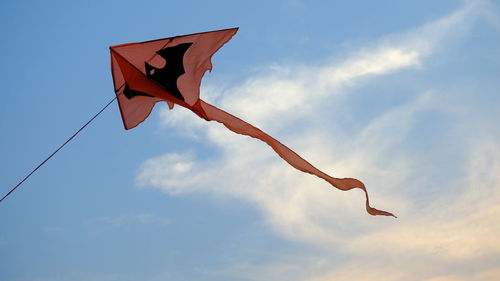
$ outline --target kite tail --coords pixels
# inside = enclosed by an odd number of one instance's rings
[[[216,121],[222,124],[232,131],[236,133],[256,138],[266,143],[283,159],[293,167],[303,172],[311,174],[323,179],[338,189],[345,191],[355,188],[359,188],[364,191],[366,199],[366,209],[369,214],[373,215],[396,216],[389,212],[376,209],[370,206],[368,195],[365,185],[359,180],[351,178],[336,178],[332,177],[318,169],[301,157],[296,153],[278,141],[261,130],[242,120],[226,112],[203,101],[199,100],[194,106],[194,111],[201,117],[209,121]]]

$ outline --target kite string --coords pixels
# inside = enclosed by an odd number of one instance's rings
[[[0,203],[1,202],[6,198],[15,190],[20,186],[34,173],[50,159],[58,152],[68,143],[74,138],[88,125],[96,118],[112,103],[118,98],[118,96],[122,94],[123,92],[118,95],[117,95],[111,100],[97,113],[79,129],[69,138],[44,160],[17,184],[5,195],[0,199]]]

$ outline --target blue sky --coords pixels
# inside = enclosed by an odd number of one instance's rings
[[[0,205],[0,281],[110,280],[281,280],[306,281],[355,280],[420,280],[437,281],[496,280],[500,274],[500,206],[500,129],[499,125],[500,6],[496,1],[294,1],[9,1],[0,2],[0,78],[5,107],[0,111],[2,196],[113,97],[108,46],[238,26],[241,30],[213,58],[214,71],[206,74],[202,84],[202,98],[259,127],[286,144],[320,168],[337,177],[356,177],[366,182],[373,206],[396,213],[399,219],[366,215],[362,194],[358,191],[339,192],[315,177],[298,172],[286,164],[265,145],[256,140],[234,134],[218,124],[203,121],[186,110],[158,105],[148,120],[133,130],[124,131],[116,103]]]

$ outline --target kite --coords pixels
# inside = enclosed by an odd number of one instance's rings
[[[289,164],[300,171],[314,175],[326,181],[336,188],[344,191],[356,188],[363,189],[366,199],[366,209],[369,214],[374,215],[395,216],[391,213],[370,207],[368,195],[365,185],[359,180],[352,178],[335,178],[319,170],[285,145],[254,126],[200,99],[200,88],[201,80],[205,72],[212,70],[211,57],[227,42],[236,34],[238,28],[227,29],[172,37],[142,42],[118,45],[110,47],[112,73],[115,92],[124,126],[126,130],[134,128],[146,119],[150,114],[155,104],[161,101],[167,102],[171,110],[176,105],[187,108],[202,119],[219,122],[233,132],[258,139],[266,143],[283,159]]]

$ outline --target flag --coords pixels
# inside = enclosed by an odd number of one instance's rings
[[[133,128],[145,120],[149,115],[157,102],[166,101],[171,109],[176,105],[183,106],[207,121],[215,121],[221,123],[230,130],[236,133],[256,138],[266,143],[283,159],[292,166],[300,171],[314,175],[326,181],[340,190],[349,190],[357,187],[364,191],[366,199],[366,209],[369,214],[376,215],[395,216],[391,213],[370,207],[368,195],[365,185],[359,180],[352,178],[336,178],[328,175],[315,167],[286,146],[256,127],[200,99],[200,88],[201,80],[205,72],[212,71],[211,56],[236,34],[238,28],[185,35],[143,42],[110,46],[112,71],[115,93],[117,97],[124,126],[127,130]]]

